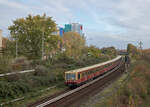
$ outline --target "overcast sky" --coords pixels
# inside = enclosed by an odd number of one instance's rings
[[[7,30],[8,26],[12,24],[12,21],[16,19],[17,18],[25,17],[29,14],[35,15],[39,14],[41,15],[46,12],[47,16],[52,16],[53,18],[59,26],[62,26],[67,23],[73,22],[77,22],[83,24],[84,32],[87,39],[87,43],[90,44],[96,45],[96,46],[101,48],[102,47],[114,46],[117,48],[121,49],[126,48],[127,43],[132,43],[137,46],[139,41],[143,41],[143,47],[146,48],[150,48],[150,0],[0,0],[0,27],[3,31],[3,35],[7,36],[9,35],[9,31]]]

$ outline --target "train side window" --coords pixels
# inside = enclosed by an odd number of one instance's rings
[[[80,73],[78,73],[78,79],[80,79]]]

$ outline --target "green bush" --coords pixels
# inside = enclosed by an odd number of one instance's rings
[[[45,66],[41,65],[37,65],[35,69],[34,75],[37,76],[46,76],[48,72],[48,70]]]
[[[11,65],[12,61],[12,57],[8,56],[4,56],[0,55],[0,73],[12,72],[12,69],[10,65]]]
[[[19,71],[31,69],[33,67],[29,64],[32,63],[26,59],[28,58],[22,56],[20,57],[19,57],[13,60],[12,66],[11,64],[13,70],[15,71]]]
[[[20,80],[21,78],[22,77],[18,74],[13,74],[15,75],[9,75],[4,78],[6,78],[8,82],[15,82]]]
[[[28,92],[32,90],[32,87],[27,83],[22,81],[20,82],[8,82],[0,81],[0,98],[14,98]]]

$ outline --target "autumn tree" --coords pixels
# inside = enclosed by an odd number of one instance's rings
[[[16,47],[16,42],[12,40],[9,38],[7,40],[6,38],[4,50],[4,55],[6,55],[10,56],[10,55],[14,57],[15,57],[15,52],[16,48],[15,45]]]
[[[82,53],[83,48],[84,50],[85,44],[85,38],[79,34],[75,32],[68,32],[64,33],[62,40],[63,38],[63,46],[65,50],[65,54],[68,56],[75,58],[79,58],[79,57]]]
[[[47,43],[45,47],[46,47],[45,52],[46,56],[51,57],[55,58],[53,57],[57,56],[55,55],[61,52],[62,46],[62,38],[58,35],[54,35],[50,37],[46,42]]]
[[[139,58],[140,56],[140,51],[141,50],[137,49],[137,47],[132,44],[128,44],[127,49],[128,54],[132,57],[135,58]]]
[[[102,48],[101,50],[103,54],[106,54],[110,56],[116,56],[117,54],[117,49],[116,51],[115,47],[108,47],[106,48]]]
[[[52,19],[52,17],[49,17],[45,14],[41,16],[39,15],[34,16],[30,15],[26,16],[28,17],[16,19],[17,20],[13,21],[13,25],[9,26],[8,30],[9,28],[11,35],[11,36],[13,39],[13,41],[17,43],[18,47],[18,54],[21,55],[27,56],[29,58],[40,58],[41,56],[42,46],[42,42],[43,40],[43,45],[44,49],[52,48],[50,47],[53,45],[48,45],[52,35],[52,32],[56,31],[56,24]]]
[[[142,49],[143,57],[144,58],[150,62],[150,49],[144,49],[143,51]]]
[[[92,45],[86,49],[88,50],[87,54],[88,52],[88,56],[96,57],[100,57],[101,53],[101,50],[98,48]]]

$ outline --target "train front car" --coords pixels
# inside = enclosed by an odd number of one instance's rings
[[[74,87],[78,85],[77,84],[76,80],[77,80],[76,72],[68,71],[69,72],[65,72],[65,84],[70,87]]]

